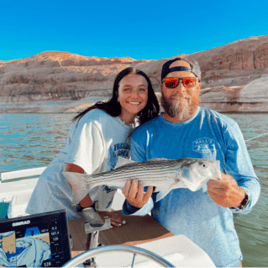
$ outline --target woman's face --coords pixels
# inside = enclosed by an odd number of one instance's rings
[[[135,117],[139,111],[140,112],[146,106],[148,98],[148,84],[146,80],[143,76],[135,74],[130,74],[126,76],[119,82],[118,95],[118,100],[121,106],[121,114],[122,118]]]

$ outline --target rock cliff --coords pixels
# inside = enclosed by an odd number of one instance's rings
[[[0,61],[0,112],[56,112],[75,111],[77,106],[85,107],[92,97],[106,98],[110,96],[114,78],[119,71],[130,66],[135,66],[147,73],[151,80],[156,92],[160,92],[160,76],[162,64],[167,59],[155,60],[136,60],[129,57],[117,58],[109,58],[87,57],[65,52],[47,51],[25,59],[6,61]],[[268,75],[268,35],[259,37],[251,37],[243,40],[239,40],[221,47],[184,56],[196,59],[201,66],[202,74],[201,106],[208,107],[223,112],[249,112],[268,111],[267,79]]]

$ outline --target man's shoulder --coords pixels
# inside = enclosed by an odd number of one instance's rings
[[[158,116],[148,121],[140,126],[136,129],[135,128],[135,132],[136,130],[138,131],[139,129],[139,131],[151,129],[156,127],[155,126],[160,120],[160,115],[158,115]]]
[[[136,134],[136,135],[144,132],[151,131],[155,129],[157,124],[158,124],[160,120],[160,116],[159,115],[153,119],[150,120],[138,127],[134,130],[132,136],[135,132]]]
[[[236,121],[229,117],[214,110],[207,108],[200,107],[200,113],[202,117],[207,117],[208,119],[208,120],[219,123],[223,125],[232,125],[237,124]]]

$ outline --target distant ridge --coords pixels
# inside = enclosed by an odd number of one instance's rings
[[[115,76],[123,69],[130,66],[136,67],[144,71],[150,78],[156,92],[160,90],[160,78],[161,68],[166,59],[154,60],[136,60],[130,57],[125,57],[119,58],[93,57],[83,56],[67,52],[53,51],[46,51],[27,58],[8,61],[0,61],[0,106],[15,110],[23,105],[30,103],[58,100],[71,102],[75,100],[80,100],[92,96],[110,96]],[[208,50],[194,53],[190,55],[180,54],[187,57],[191,57],[197,60],[201,66],[202,74],[202,95],[201,99],[203,103],[221,102],[224,108],[224,103],[235,102],[239,102],[239,93],[244,86],[257,79],[264,77],[268,74],[268,35],[257,37],[250,37]],[[36,112],[47,110],[40,104],[30,111]],[[54,111],[64,111],[65,108],[60,106]],[[251,94],[257,94],[255,88]],[[250,89],[247,89],[247,96],[249,96]]]
[[[39,53],[35,55],[25,58],[16,60],[2,61],[0,59],[0,63],[4,64],[15,63],[13,62],[20,63],[24,63],[28,61],[47,61],[49,60],[62,62],[70,60],[70,61],[83,63],[81,62],[89,62],[96,63],[107,64],[107,62],[112,63],[130,63],[135,61],[137,60],[130,58],[132,57],[122,57],[120,58],[116,57],[108,58],[106,57],[84,56],[68,52],[52,51],[44,51],[46,52]],[[142,60],[143,62],[147,62],[147,60]]]

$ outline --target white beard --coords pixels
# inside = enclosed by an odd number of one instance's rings
[[[183,101],[181,100],[184,100],[177,95],[173,95],[168,99],[165,98],[164,94],[162,94],[161,100],[161,104],[166,113],[171,117],[177,119],[181,121],[185,121],[189,119],[196,109],[196,105],[192,105],[192,98],[191,96]],[[199,103],[199,99],[198,98],[198,102],[197,107]],[[177,98],[179,99],[172,99],[174,98],[178,97]]]

